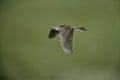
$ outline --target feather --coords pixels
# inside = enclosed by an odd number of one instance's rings
[[[60,38],[61,45],[64,51],[68,54],[69,54],[69,55],[73,53],[73,40],[74,30],[72,29],[69,34],[66,38],[64,36],[60,35],[59,34]]]
[[[54,29],[51,29],[49,33],[49,34],[48,38],[51,39],[55,37],[55,36],[60,32]]]

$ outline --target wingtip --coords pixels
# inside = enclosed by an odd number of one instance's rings
[[[72,51],[71,53],[65,53],[70,56],[74,55]]]
[[[53,37],[49,36],[48,35],[48,39],[53,39]]]
[[[74,29],[78,31],[86,31],[88,30],[84,27],[82,26],[80,27],[75,27]]]
[[[49,33],[48,38],[51,39],[55,37],[59,32],[59,31],[52,29],[51,29]]]

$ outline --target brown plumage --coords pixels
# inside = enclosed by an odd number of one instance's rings
[[[58,34],[60,38],[61,45],[64,51],[68,54],[69,54],[69,55],[73,53],[73,45],[74,39],[73,41],[74,37],[73,39],[74,35],[74,30],[80,31],[80,30],[84,31],[88,31],[84,28],[86,27],[74,27],[74,28],[68,25],[61,25],[59,26],[53,26],[51,30],[50,31],[48,38],[51,39],[53,38]]]

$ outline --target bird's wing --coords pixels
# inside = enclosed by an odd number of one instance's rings
[[[54,29],[51,29],[49,33],[49,34],[48,38],[51,39],[55,37],[55,36],[60,32]]]
[[[70,55],[71,54],[73,53],[73,39],[74,35],[74,31],[73,28],[69,34],[69,37],[68,35],[66,39],[64,36],[60,36],[60,39],[61,45],[63,49],[66,53]]]
[[[75,27],[74,29],[78,31],[86,31],[88,30],[84,27],[82,26],[80,27]]]

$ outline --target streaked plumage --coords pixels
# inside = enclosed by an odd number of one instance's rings
[[[68,54],[72,54],[73,52],[73,40],[74,34],[74,30],[80,31],[80,30],[84,31],[88,31],[84,28],[86,27],[74,27],[74,28],[68,25],[62,25],[58,26],[53,26],[51,30],[50,31],[48,38],[51,39],[53,38],[58,34],[60,38],[61,45],[64,51]]]

